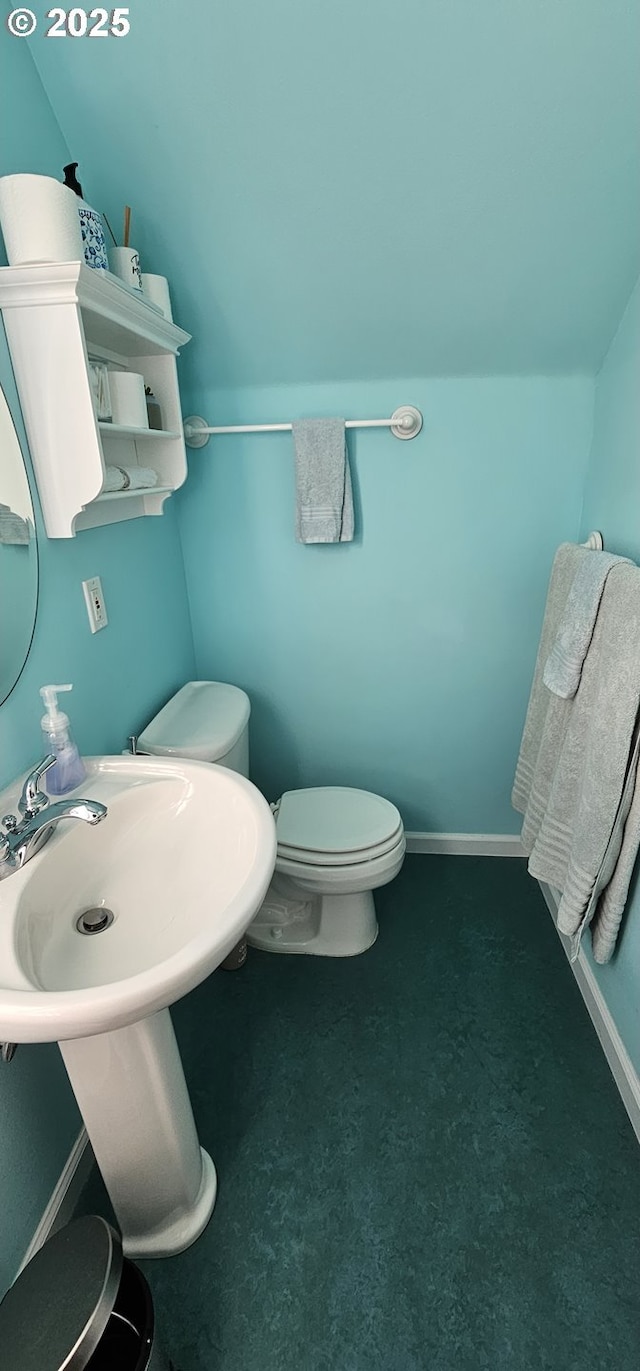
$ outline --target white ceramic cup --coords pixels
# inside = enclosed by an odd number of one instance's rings
[[[142,273],[142,286],[143,292],[150,302],[159,307],[168,320],[173,321],[172,309],[167,278],[161,275]]]
[[[108,252],[110,271],[128,286],[137,290],[142,290],[142,285],[139,254],[135,248],[111,247]]]
[[[109,387],[111,400],[112,420],[114,425],[145,429],[149,427],[145,391],[145,383],[143,375],[130,372],[113,370],[109,372]]]
[[[38,263],[84,261],[85,257],[78,210],[78,199],[74,192],[53,178],[34,174],[16,174],[0,178],[0,219],[9,265],[25,265]]]

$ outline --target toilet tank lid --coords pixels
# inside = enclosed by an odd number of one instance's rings
[[[235,686],[218,682],[188,682],[170,699],[139,736],[138,745],[141,752],[213,762],[228,753],[238,740],[249,722],[250,702],[245,692]]]

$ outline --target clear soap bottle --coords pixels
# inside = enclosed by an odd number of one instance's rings
[[[47,751],[55,756],[57,762],[46,772],[46,787],[50,795],[62,795],[72,790],[82,782],[86,775],[86,770],[72,735],[68,716],[58,708],[57,693],[71,691],[72,684],[50,685],[41,688],[40,693],[45,705],[46,711],[41,721],[44,744]]]

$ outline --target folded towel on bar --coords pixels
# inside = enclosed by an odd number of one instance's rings
[[[142,467],[121,467],[113,465],[107,465],[105,471],[105,478],[103,486],[103,493],[114,493],[122,490],[135,489],[148,489],[158,484],[158,475],[153,469]]]
[[[640,799],[635,795],[639,751],[637,725],[640,702],[640,568],[624,561],[609,571],[575,698],[567,701],[549,693],[546,710],[542,698],[541,665],[546,659],[541,644],[513,795],[514,807],[524,812],[522,836],[531,875],[556,887],[561,893],[557,927],[571,938],[571,960],[577,956],[583,931],[593,917],[593,949],[598,960],[608,960],[614,947],[640,837]],[[568,572],[577,568],[576,554],[564,547],[555,558],[542,639],[556,638],[560,600],[570,592]]]
[[[319,420],[300,420],[292,424],[295,455],[296,493],[296,540],[302,543],[332,543],[352,540],[354,535],[354,519],[352,489],[346,445],[344,419],[335,418]]]
[[[572,698],[577,691],[584,661],[593,633],[597,614],[607,577],[614,566],[630,560],[604,551],[590,551],[588,556],[582,560],[576,572],[553,646],[544,669],[544,684],[554,693],[563,698]]]
[[[568,596],[578,569],[594,553],[575,544],[565,543],[558,548],[553,563],[532,686],[517,765],[512,797],[513,808],[525,814],[543,737],[561,733],[568,706],[545,687],[543,677],[544,669],[559,628]]]
[[[0,543],[8,545],[28,545],[31,537],[31,531],[28,521],[14,511],[7,505],[0,503]]]

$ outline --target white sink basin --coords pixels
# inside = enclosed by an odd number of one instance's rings
[[[167,1256],[185,1248],[198,1236],[213,1211],[217,1178],[209,1155],[200,1148],[168,1007],[211,974],[241,937],[262,902],[274,868],[276,849],[275,824],[268,804],[251,783],[233,771],[203,763],[152,757],[99,757],[87,762],[87,777],[75,793],[106,805],[107,817],[94,826],[77,819],[62,819],[49,841],[24,867],[0,881],[0,1039],[15,1042],[58,1041],[92,1144],[122,1230],[125,1250],[130,1256]],[[88,910],[105,910],[103,930],[87,934],[76,925]],[[0,797],[1,814],[15,808],[15,793]]]
[[[46,846],[20,871],[0,882],[0,1039],[22,1042],[57,1041],[105,1032],[131,1023],[173,1003],[210,974],[240,938],[261,903],[275,864],[275,826],[267,803],[250,783],[232,771],[200,763],[142,757],[93,758],[78,793],[107,805],[107,818],[95,827],[76,820],[62,820]],[[87,935],[77,931],[76,920],[84,911],[98,905],[111,910],[115,919],[103,932]]]

